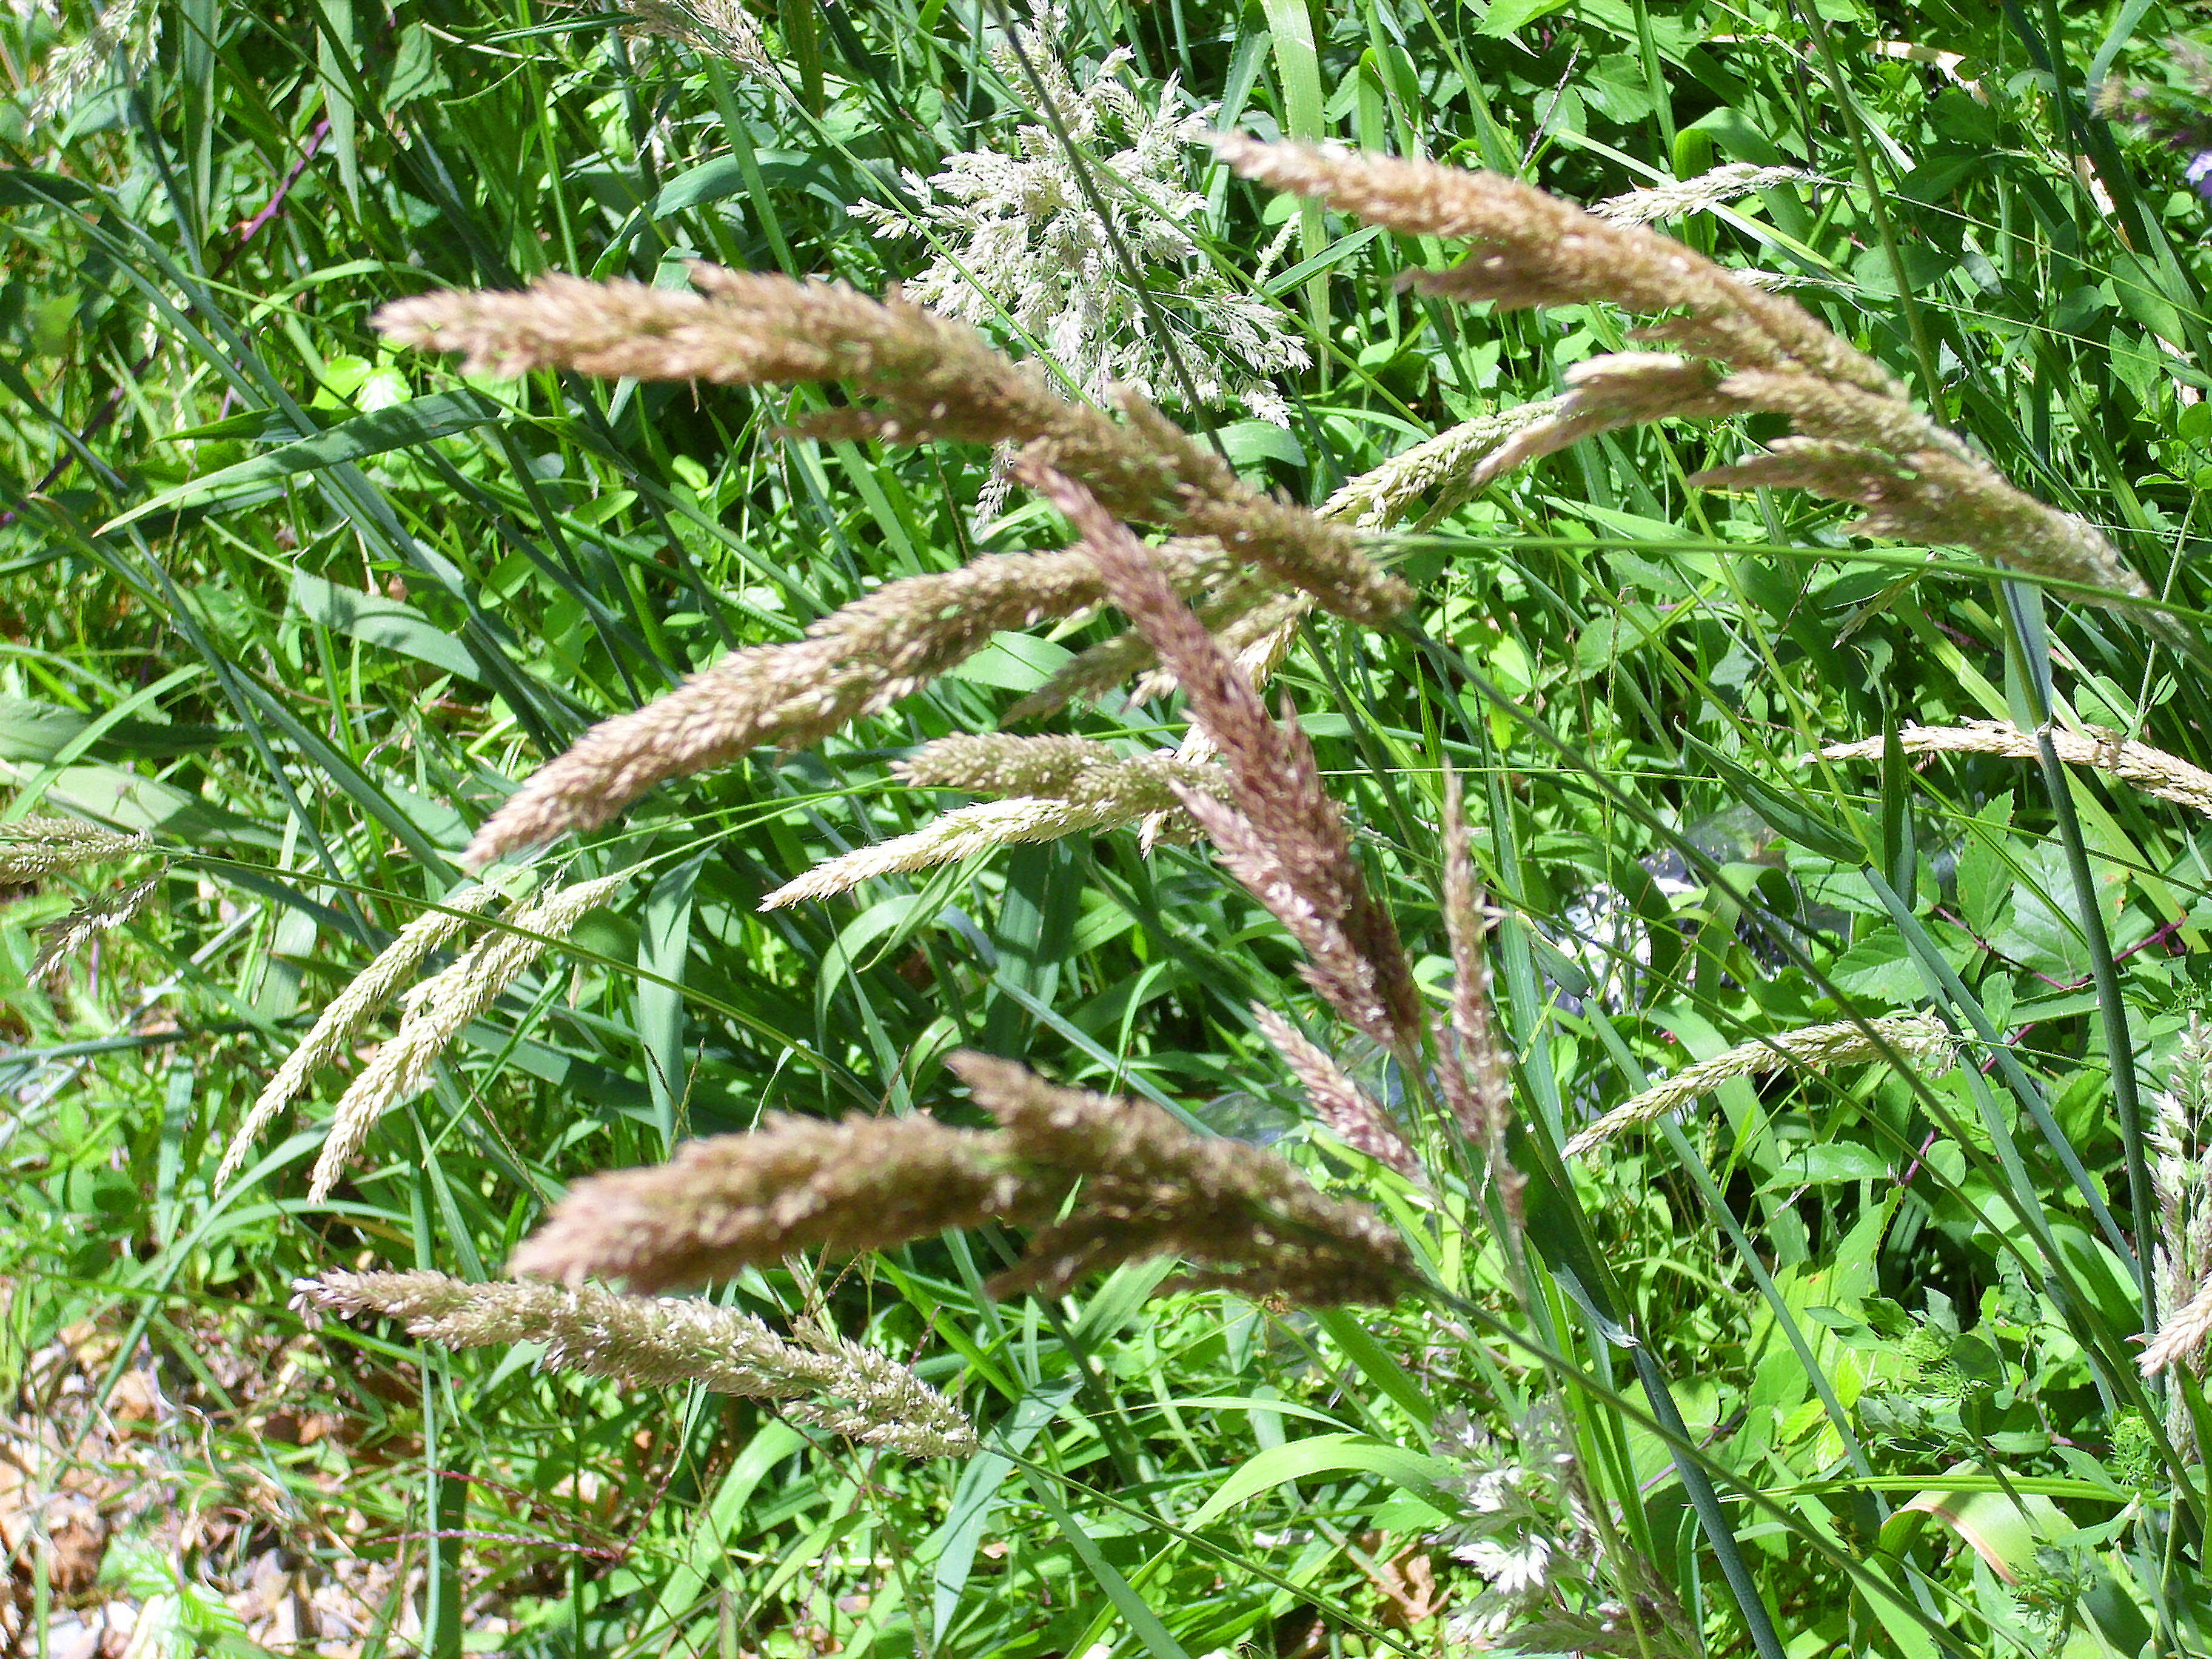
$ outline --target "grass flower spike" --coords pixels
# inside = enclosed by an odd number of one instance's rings
[[[1412,1181],[1420,1180],[1419,1163],[1402,1134],[1379,1104],[1345,1073],[1335,1060],[1276,1012],[1256,1004],[1250,1009],[1258,1025],[1303,1086],[1317,1117],[1339,1141]]]
[[[1795,184],[1823,182],[1816,173],[1790,166],[1763,167],[1741,162],[1727,164],[1689,179],[1644,187],[1593,204],[1589,210],[1592,216],[1619,226],[1647,225],[1703,212],[1763,191]]]
[[[1073,143],[1084,151],[1083,177],[1060,135],[1042,123],[1020,125],[1010,149],[957,151],[928,178],[909,173],[904,182],[918,209],[857,203],[853,215],[886,239],[927,230],[942,251],[904,284],[906,295],[939,313],[980,325],[1006,319],[1024,337],[1040,342],[1086,397],[1104,403],[1121,386],[1158,401],[1182,392],[1151,324],[1164,315],[1201,404],[1237,403],[1279,427],[1291,425],[1291,409],[1267,379],[1308,368],[1311,354],[1274,304],[1232,287],[1183,225],[1205,215],[1206,199],[1187,181],[1188,145],[1210,128],[1212,109],[1184,107],[1174,77],[1140,97],[1127,83],[1134,53],[1122,47],[1094,66],[1080,87],[1060,53],[1066,23],[1064,6],[1045,3],[1012,27]],[[1137,295],[1084,182],[1099,191],[1121,245],[1136,262],[1149,293]],[[1007,83],[1035,99],[1023,64],[1004,39],[992,46],[991,63]]]
[[[412,1097],[427,1084],[432,1066],[458,1036],[539,958],[550,939],[564,937],[584,915],[605,902],[629,877],[623,872],[541,893],[442,972],[413,988],[398,1032],[383,1044],[338,1103],[310,1182],[310,1195],[318,1200],[327,1195],[375,1122],[386,1112]]]
[[[1276,189],[1314,198],[1402,234],[1470,240],[1477,248],[1462,265],[1412,279],[1421,291],[1465,301],[1493,301],[1503,309],[1607,302],[1664,319],[1635,331],[1680,354],[1631,353],[1584,361],[1569,372],[1570,392],[1476,472],[1477,487],[1510,466],[1618,426],[1647,421],[1759,412],[1785,414],[1798,429],[1762,453],[1692,476],[1691,483],[1714,488],[1795,487],[1867,509],[1856,532],[1970,548],[2003,565],[2136,601],[2156,597],[2094,526],[2024,495],[1956,436],[1911,406],[1898,381],[1786,297],[1762,290],[1680,243],[1635,223],[1595,216],[1501,175],[1228,134],[1216,140],[1220,156],[1240,174]],[[2170,616],[2127,606],[2142,624],[2186,649],[2196,643]]]
[[[710,1392],[776,1401],[784,1416],[858,1441],[917,1457],[966,1455],[976,1448],[972,1425],[957,1408],[901,1365],[826,1332],[802,1332],[792,1341],[744,1313],[694,1300],[624,1296],[587,1286],[568,1288],[516,1282],[470,1283],[433,1272],[331,1273],[295,1281],[295,1306],[349,1315],[377,1314],[403,1322],[410,1335],[458,1349],[530,1342],[544,1346],[544,1365],[645,1388],[698,1386]],[[828,1407],[808,1399],[814,1395],[833,1395],[849,1403]]]
[[[1291,143],[1267,143],[1237,133],[1217,138],[1217,153],[1237,173],[1273,189],[1324,201],[1360,219],[1407,234],[1470,240],[1478,250],[1458,267],[1413,279],[1419,290],[1464,301],[1494,301],[1504,309],[1607,301],[1646,313],[1684,313],[1650,335],[1734,368],[1795,368],[1886,396],[1895,392],[1895,382],[1880,366],[1837,337],[1793,301],[1747,287],[1709,258],[1638,225],[1613,224],[1503,175]]]
[[[340,1058],[365,1024],[398,993],[426,957],[448,942],[502,890],[495,885],[471,884],[446,896],[441,907],[421,913],[333,1000],[264,1086],[235,1132],[214,1177],[213,1188],[218,1194],[226,1188],[270,1122],[304,1089],[318,1071]]]
[[[127,860],[150,850],[153,843],[147,836],[120,834],[77,819],[33,815],[0,825],[0,885],[24,885],[90,865]]]
[[[82,946],[101,934],[125,926],[135,918],[161,885],[166,872],[158,872],[137,882],[90,897],[44,930],[42,948],[29,973],[33,980],[41,979]]]
[[[774,67],[757,23],[739,0],[622,0],[621,9],[635,33],[669,40],[731,62],[759,75],[771,72]]]
[[[2192,1021],[2169,1073],[2166,1088],[2156,1097],[2154,1119],[2147,1138],[2156,1158],[2151,1170],[2159,1218],[2154,1260],[2157,1330],[2138,1361],[2145,1376],[2184,1364],[2202,1379],[2208,1340],[2212,1338],[2212,1028]],[[2177,1396],[2171,1404],[2167,1430],[2179,1441],[2193,1440],[2193,1425],[2185,1402]]]
[[[1124,757],[1104,744],[1073,738],[1030,738],[984,734],[937,739],[894,767],[904,781],[919,787],[961,789],[1010,797],[948,811],[915,831],[823,861],[761,899],[762,910],[839,894],[884,874],[927,869],[1007,846],[1120,827],[1158,813],[1180,812],[1182,788],[1218,795],[1228,785],[1222,769],[1191,763],[1170,756]]]
[[[1516,1232],[1522,1219],[1522,1191],[1526,1181],[1508,1158],[1507,1142],[1514,1110],[1510,1061],[1498,1024],[1486,940],[1489,922],[1476,878],[1471,829],[1459,774],[1447,765],[1444,775],[1443,838],[1443,915],[1454,970],[1449,1027],[1434,1026],[1441,1091],[1462,1133],[1485,1159],[1487,1176]]]
[[[1035,461],[1082,480],[1118,515],[1170,525],[1234,567],[1249,562],[1351,619],[1379,625],[1411,603],[1411,590],[1375,565],[1340,526],[1251,490],[1220,460],[1131,393],[1121,397],[1122,422],[1060,398],[967,326],[900,300],[871,301],[849,288],[695,266],[696,293],[549,276],[527,292],[424,295],[385,307],[377,323],[394,341],[463,352],[466,369],[509,374],[555,366],[605,376],[752,385],[839,379],[875,401],[871,408],[835,410],[801,423],[811,435],[1017,444]],[[645,708],[605,722],[523,787],[478,832],[465,857],[477,866],[510,850],[604,823],[656,783],[731,762],[760,742],[810,743],[904,695],[986,644],[992,632],[1073,612],[1095,599],[1085,560],[1047,555],[987,558],[952,574],[896,583],[816,625],[805,642],[738,653]]]
[[[995,1133],[956,1129],[926,1117],[849,1119],[840,1124],[778,1118],[755,1133],[690,1143],[665,1164],[594,1176],[577,1184],[514,1257],[516,1273],[578,1284],[589,1276],[622,1279],[635,1291],[720,1278],[805,1250],[849,1255],[993,1221],[1040,1227],[1021,1263],[991,1282],[994,1292],[1064,1293],[1085,1275],[1143,1256],[1182,1255],[1200,1269],[1193,1281],[1314,1304],[1394,1299],[1412,1270],[1402,1242],[1369,1212],[1324,1198],[1274,1155],[1233,1140],[1198,1139],[1156,1107],[1054,1087],[1014,1064],[963,1052],[948,1062],[1001,1127]]]
[[[1143,632],[1183,690],[1196,722],[1221,757],[1230,778],[1227,802],[1188,789],[1180,790],[1185,808],[1215,843],[1228,867],[1276,916],[1307,952],[1306,976],[1348,1022],[1403,1055],[1415,1052],[1419,1042],[1419,998],[1395,926],[1369,893],[1340,813],[1322,787],[1310,747],[1295,723],[1271,720],[1251,684],[1174,592],[1148,551],[1079,483],[1032,465],[1024,478],[1071,520],[1116,604]]]
[[[999,1162],[988,1140],[921,1116],[897,1118],[852,1117],[839,1124],[779,1116],[750,1133],[688,1142],[665,1164],[595,1176],[573,1187],[544,1225],[516,1251],[512,1265],[517,1273],[580,1284],[587,1277],[617,1279],[641,1291],[704,1282],[808,1250],[847,1256],[1027,1213],[1037,1197]]]
[[[1199,1266],[1181,1284],[1231,1289],[1252,1297],[1280,1297],[1302,1306],[1393,1303],[1413,1282],[1413,1259],[1399,1236],[1367,1208],[1325,1198],[1277,1155],[1236,1139],[1194,1136],[1156,1105],[1056,1087],[1014,1063],[963,1051],[947,1062],[997,1121],[1014,1156],[1026,1166],[1083,1178],[1075,1209],[1031,1237],[1021,1263],[993,1282],[996,1293],[1064,1294],[1084,1278],[1131,1261],[1173,1255]]]
[[[1626,1133],[1661,1118],[1738,1077],[1771,1074],[1791,1065],[1820,1071],[1835,1065],[1887,1061],[1890,1052],[1910,1060],[1947,1066],[1956,1053],[1957,1037],[1930,1015],[1882,1016],[1863,1023],[1846,1021],[1808,1027],[1740,1044],[1711,1059],[1692,1065],[1613,1109],[1569,1139],[1564,1150],[1568,1156],[1584,1157]]]

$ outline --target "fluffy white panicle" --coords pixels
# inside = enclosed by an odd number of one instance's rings
[[[1156,322],[1135,292],[1063,143],[1045,121],[1018,126],[1010,149],[957,152],[934,176],[906,175],[907,191],[922,204],[918,223],[902,207],[860,203],[852,211],[886,238],[927,233],[942,251],[903,287],[906,298],[983,327],[1010,323],[1054,359],[1088,397],[1102,402],[1117,384],[1156,401],[1178,401],[1185,391],[1155,335]],[[1308,368],[1311,356],[1275,303],[1231,286],[1187,228],[1206,213],[1206,197],[1189,185],[1188,145],[1208,130],[1213,108],[1180,109],[1176,80],[1140,91],[1127,76],[1133,55],[1117,49],[1080,83],[1057,51],[1066,17],[1057,0],[1044,0],[1015,33],[1075,143],[1121,241],[1154,287],[1154,301],[1176,333],[1174,344],[1206,404],[1239,404],[1262,419],[1288,426],[1290,410],[1266,378]],[[1026,98],[1037,95],[1011,43],[1000,40],[991,57],[1007,85]]]

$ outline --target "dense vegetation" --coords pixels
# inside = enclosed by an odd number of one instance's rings
[[[1071,3],[1016,40],[993,4],[637,0],[630,12],[512,0],[69,4],[3,17],[0,738],[17,895],[0,912],[1,1255],[15,1651],[40,1652],[76,1608],[130,1601],[152,1650],[258,1652],[287,1628],[256,1599],[273,1561],[323,1651],[1062,1656],[1452,1652],[2134,1654],[2212,1651],[2201,1350],[2146,1379],[2140,1346],[2212,1277],[2212,1057],[2191,1025],[2211,973],[2212,365],[2203,66],[2169,44],[2201,8],[1676,0]],[[1196,138],[1209,128],[1322,138],[1503,172],[1582,203],[1754,167],[1637,211],[1725,265],[1766,271],[2025,491],[2100,528],[2152,598],[1851,529],[1853,509],[1799,490],[1691,486],[1784,431],[1771,413],[1607,431],[1463,495],[1439,476],[1369,548],[1419,596],[1389,629],[1314,616],[1275,674],[1435,1006],[1464,987],[1444,918],[1445,769],[1464,780],[1512,1085],[1511,1179],[1436,1110],[1422,1067],[1330,1018],[1291,938],[1195,839],[1117,830],[1005,848],[763,912],[761,898],[834,855],[913,831],[966,799],[893,773],[925,741],[985,732],[1124,618],[1097,608],[1018,633],[830,735],[672,782],[604,827],[500,867],[512,891],[629,873],[544,938],[326,1182],[333,1108],[404,1017],[395,1000],[248,1143],[240,1128],[280,1063],[395,934],[462,892],[461,849],[516,784],[597,722],[899,579],[1068,541],[1066,525],[979,446],[791,434],[848,392],[476,373],[371,328],[390,301],[566,273],[684,289],[691,261],[890,288],[970,320],[1078,397],[1132,380],[1255,483],[1313,507],[1433,434],[1544,398],[1648,319],[1595,303],[1506,312],[1403,286],[1461,253],[1238,180]],[[295,1279],[386,1267],[493,1280],[564,1189],[780,1114],[985,1120],[945,1062],[964,1047],[1278,1151],[1328,1195],[1375,1205],[1425,1287],[1393,1304],[1310,1309],[1177,1285],[1173,1261],[1131,1261],[1065,1294],[987,1295],[1022,1249],[1006,1226],[747,1269],[705,1292],[785,1332],[819,1324],[912,1369],[972,1418],[981,1451],[917,1459],[725,1394],[605,1381],[290,1306]],[[1418,1164],[1399,1170],[1320,1123],[1253,1006],[1286,1014],[1399,1119]],[[1080,733],[1137,757],[1184,738],[1182,701],[1108,692],[1009,730]],[[1704,1092],[1575,1158],[1568,1139],[1657,1080],[1747,1044]],[[1785,1034],[1842,1024],[1848,1064],[1787,1058]],[[118,832],[85,860],[53,857],[57,817]]]

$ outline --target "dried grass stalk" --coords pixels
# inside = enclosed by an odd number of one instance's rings
[[[234,1134],[215,1176],[212,1190],[218,1195],[226,1188],[270,1122],[304,1089],[315,1073],[343,1055],[364,1025],[396,994],[428,955],[448,942],[501,891],[495,885],[471,884],[445,896],[441,908],[425,910],[404,927],[395,939],[328,1004],[312,1028],[270,1077]]]
[[[586,1277],[619,1278],[638,1291],[720,1277],[805,1250],[853,1255],[991,1221],[1041,1227],[1021,1265],[991,1282],[994,1293],[1063,1293],[1085,1274],[1142,1257],[1178,1254],[1200,1266],[1194,1282],[1315,1304],[1394,1300],[1413,1269],[1403,1243],[1367,1210],[1325,1199],[1278,1158],[1239,1142],[1196,1139],[1157,1108],[1052,1087],[1014,1063],[962,1053],[948,1062],[1002,1127],[996,1133],[957,1130],[927,1118],[850,1119],[840,1125],[777,1118],[756,1133],[690,1143],[666,1164],[593,1176],[574,1186],[514,1260],[516,1273],[578,1283]]]
[[[565,937],[583,915],[605,902],[629,877],[623,872],[541,893],[441,973],[416,986],[410,995],[398,1032],[383,1044],[338,1102],[323,1149],[310,1176],[310,1198],[319,1200],[327,1195],[378,1120],[424,1088],[434,1064],[456,1037],[543,955],[550,942]]]
[[[976,1449],[972,1425],[957,1407],[904,1367],[826,1331],[802,1329],[788,1340],[749,1315],[694,1300],[623,1296],[591,1287],[566,1288],[515,1282],[470,1283],[434,1272],[334,1273],[294,1281],[295,1307],[352,1316],[380,1315],[404,1322],[410,1335],[453,1348],[542,1343],[544,1366],[646,1388],[699,1386],[710,1392],[780,1401],[786,1417],[860,1442],[919,1457],[966,1455]],[[811,1395],[836,1395],[849,1404],[829,1406],[809,1401]]]
[[[0,887],[26,884],[92,865],[127,860],[150,850],[154,843],[143,834],[123,835],[78,819],[35,815],[0,824]]]
[[[140,881],[91,896],[43,931],[44,945],[31,970],[31,980],[40,980],[84,945],[102,933],[124,927],[135,918],[161,884],[167,872],[159,871]]]
[[[1179,789],[1185,808],[1215,842],[1227,867],[1272,911],[1305,949],[1308,981],[1351,1023],[1403,1056],[1417,1052],[1420,1039],[1419,1000],[1395,925],[1370,894],[1340,815],[1323,788],[1310,744],[1294,721],[1272,721],[1251,684],[1171,588],[1146,550],[1079,483],[1024,463],[1024,481],[1053,503],[1075,527],[1117,605],[1145,635],[1183,689],[1194,719],[1221,755],[1230,779],[1229,802]]]
[[[1339,1141],[1414,1182],[1421,1179],[1419,1162],[1407,1141],[1380,1104],[1346,1075],[1331,1055],[1305,1036],[1285,1018],[1256,1003],[1250,1009],[1261,1030],[1298,1079],[1322,1123]]]
[[[2212,775],[2172,755],[2109,731],[2084,732],[2055,730],[2051,733],[2054,750],[2062,763],[2105,771],[2146,793],[2212,817]],[[2038,760],[2040,752],[2036,737],[2006,722],[1985,720],[1945,727],[1905,726],[1896,734],[1900,746],[1907,754],[1978,753],[2024,760]],[[1819,752],[1829,760],[1879,760],[1884,750],[1883,738],[1829,745]]]
[[[1913,1061],[1947,1066],[1954,1059],[1958,1040],[1942,1023],[1926,1013],[1815,1025],[1740,1044],[1707,1060],[1694,1064],[1608,1112],[1571,1139],[1564,1150],[1570,1156],[1583,1156],[1626,1132],[1683,1107],[1734,1078],[1771,1074],[1792,1065],[1818,1071],[1837,1065],[1888,1060],[1892,1054]]]

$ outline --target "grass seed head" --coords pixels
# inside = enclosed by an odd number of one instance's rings
[[[1585,1156],[1626,1133],[1687,1105],[1733,1078],[1771,1074],[1792,1065],[1819,1071],[1837,1065],[1888,1061],[1892,1056],[1942,1068],[1955,1059],[1959,1039],[1934,1016],[1922,1013],[1823,1024],[1741,1043],[1709,1060],[1692,1065],[1608,1112],[1569,1139],[1564,1150],[1569,1157]]]
[[[1026,1213],[1039,1200],[1007,1166],[994,1138],[952,1128],[926,1116],[850,1119],[838,1124],[777,1116],[755,1132],[686,1143],[664,1164],[593,1176],[575,1184],[513,1259],[517,1273],[576,1284],[591,1276],[621,1280],[638,1291],[714,1279],[811,1249],[847,1256]]]
[[[428,955],[446,945],[502,890],[496,885],[471,884],[445,896],[439,908],[426,909],[404,927],[394,939],[327,1005],[313,1025],[270,1078],[235,1131],[215,1175],[212,1189],[218,1194],[226,1188],[270,1121],[304,1089],[317,1072],[343,1056],[363,1026],[398,993]]]
[[[1334,1059],[1273,1010],[1255,1003],[1250,1008],[1258,1026],[1303,1086],[1317,1117],[1339,1141],[1414,1182],[1422,1179],[1419,1162],[1402,1134],[1377,1102],[1344,1073]]]
[[[1133,1260],[1177,1255],[1197,1267],[1183,1285],[1227,1288],[1254,1297],[1279,1296],[1301,1306],[1393,1303],[1414,1280],[1412,1258],[1401,1239],[1366,1207],[1328,1199],[1279,1157],[1242,1141],[1195,1136],[1155,1105],[1056,1087],[1013,1062],[962,1051],[947,1062],[1000,1125],[1014,1154],[1024,1162],[1083,1176],[1074,1209],[1032,1236],[1021,1263],[992,1282],[994,1293],[1063,1294],[1083,1278]]]
[[[584,915],[605,902],[629,877],[623,872],[541,893],[441,973],[413,988],[398,1031],[384,1042],[340,1099],[310,1180],[310,1196],[318,1201],[327,1195],[378,1120],[426,1087],[432,1066],[456,1037],[543,955],[550,940],[563,938]]]
[[[692,1300],[619,1295],[591,1286],[562,1287],[513,1281],[471,1283],[434,1272],[334,1273],[295,1280],[295,1306],[318,1311],[379,1315],[403,1322],[411,1336],[458,1349],[530,1342],[544,1346],[542,1365],[646,1388],[701,1387],[715,1393],[781,1401],[786,1417],[913,1456],[964,1455],[976,1449],[971,1424],[956,1407],[902,1366],[827,1332],[808,1332],[797,1342],[780,1337],[762,1322],[733,1310]],[[827,1394],[850,1403],[826,1406],[809,1397]]]
[[[43,978],[82,946],[101,934],[127,925],[145,906],[166,878],[163,870],[138,881],[94,895],[42,931],[43,945],[28,976],[34,981]]]
[[[1221,757],[1230,778],[1226,802],[1186,789],[1179,791],[1186,809],[1215,840],[1227,864],[1307,949],[1309,978],[1355,1025],[1402,1054],[1413,1052],[1419,1042],[1419,998],[1394,923],[1371,899],[1339,811],[1323,789],[1310,744],[1294,721],[1273,721],[1251,683],[1172,589],[1147,550],[1079,483],[1024,462],[1022,477],[1070,520],[1116,605],[1149,640],[1164,667],[1175,673],[1195,720]]]
[[[1216,150],[1234,172],[1272,188],[1316,199],[1398,233],[1474,241],[1479,249],[1457,268],[1415,278],[1420,290],[1461,301],[1493,301],[1504,309],[1607,302],[1645,313],[1680,313],[1674,337],[1686,348],[1737,368],[1797,367],[1884,393],[1895,384],[1880,366],[1847,345],[1791,301],[1740,283],[1721,267],[1682,245],[1638,226],[1614,224],[1500,174],[1293,143],[1266,143],[1238,133],[1218,137]]]
[[[143,834],[124,835],[81,820],[50,816],[31,816],[0,824],[0,886],[27,884],[88,866],[128,860],[152,849],[151,839]]]

